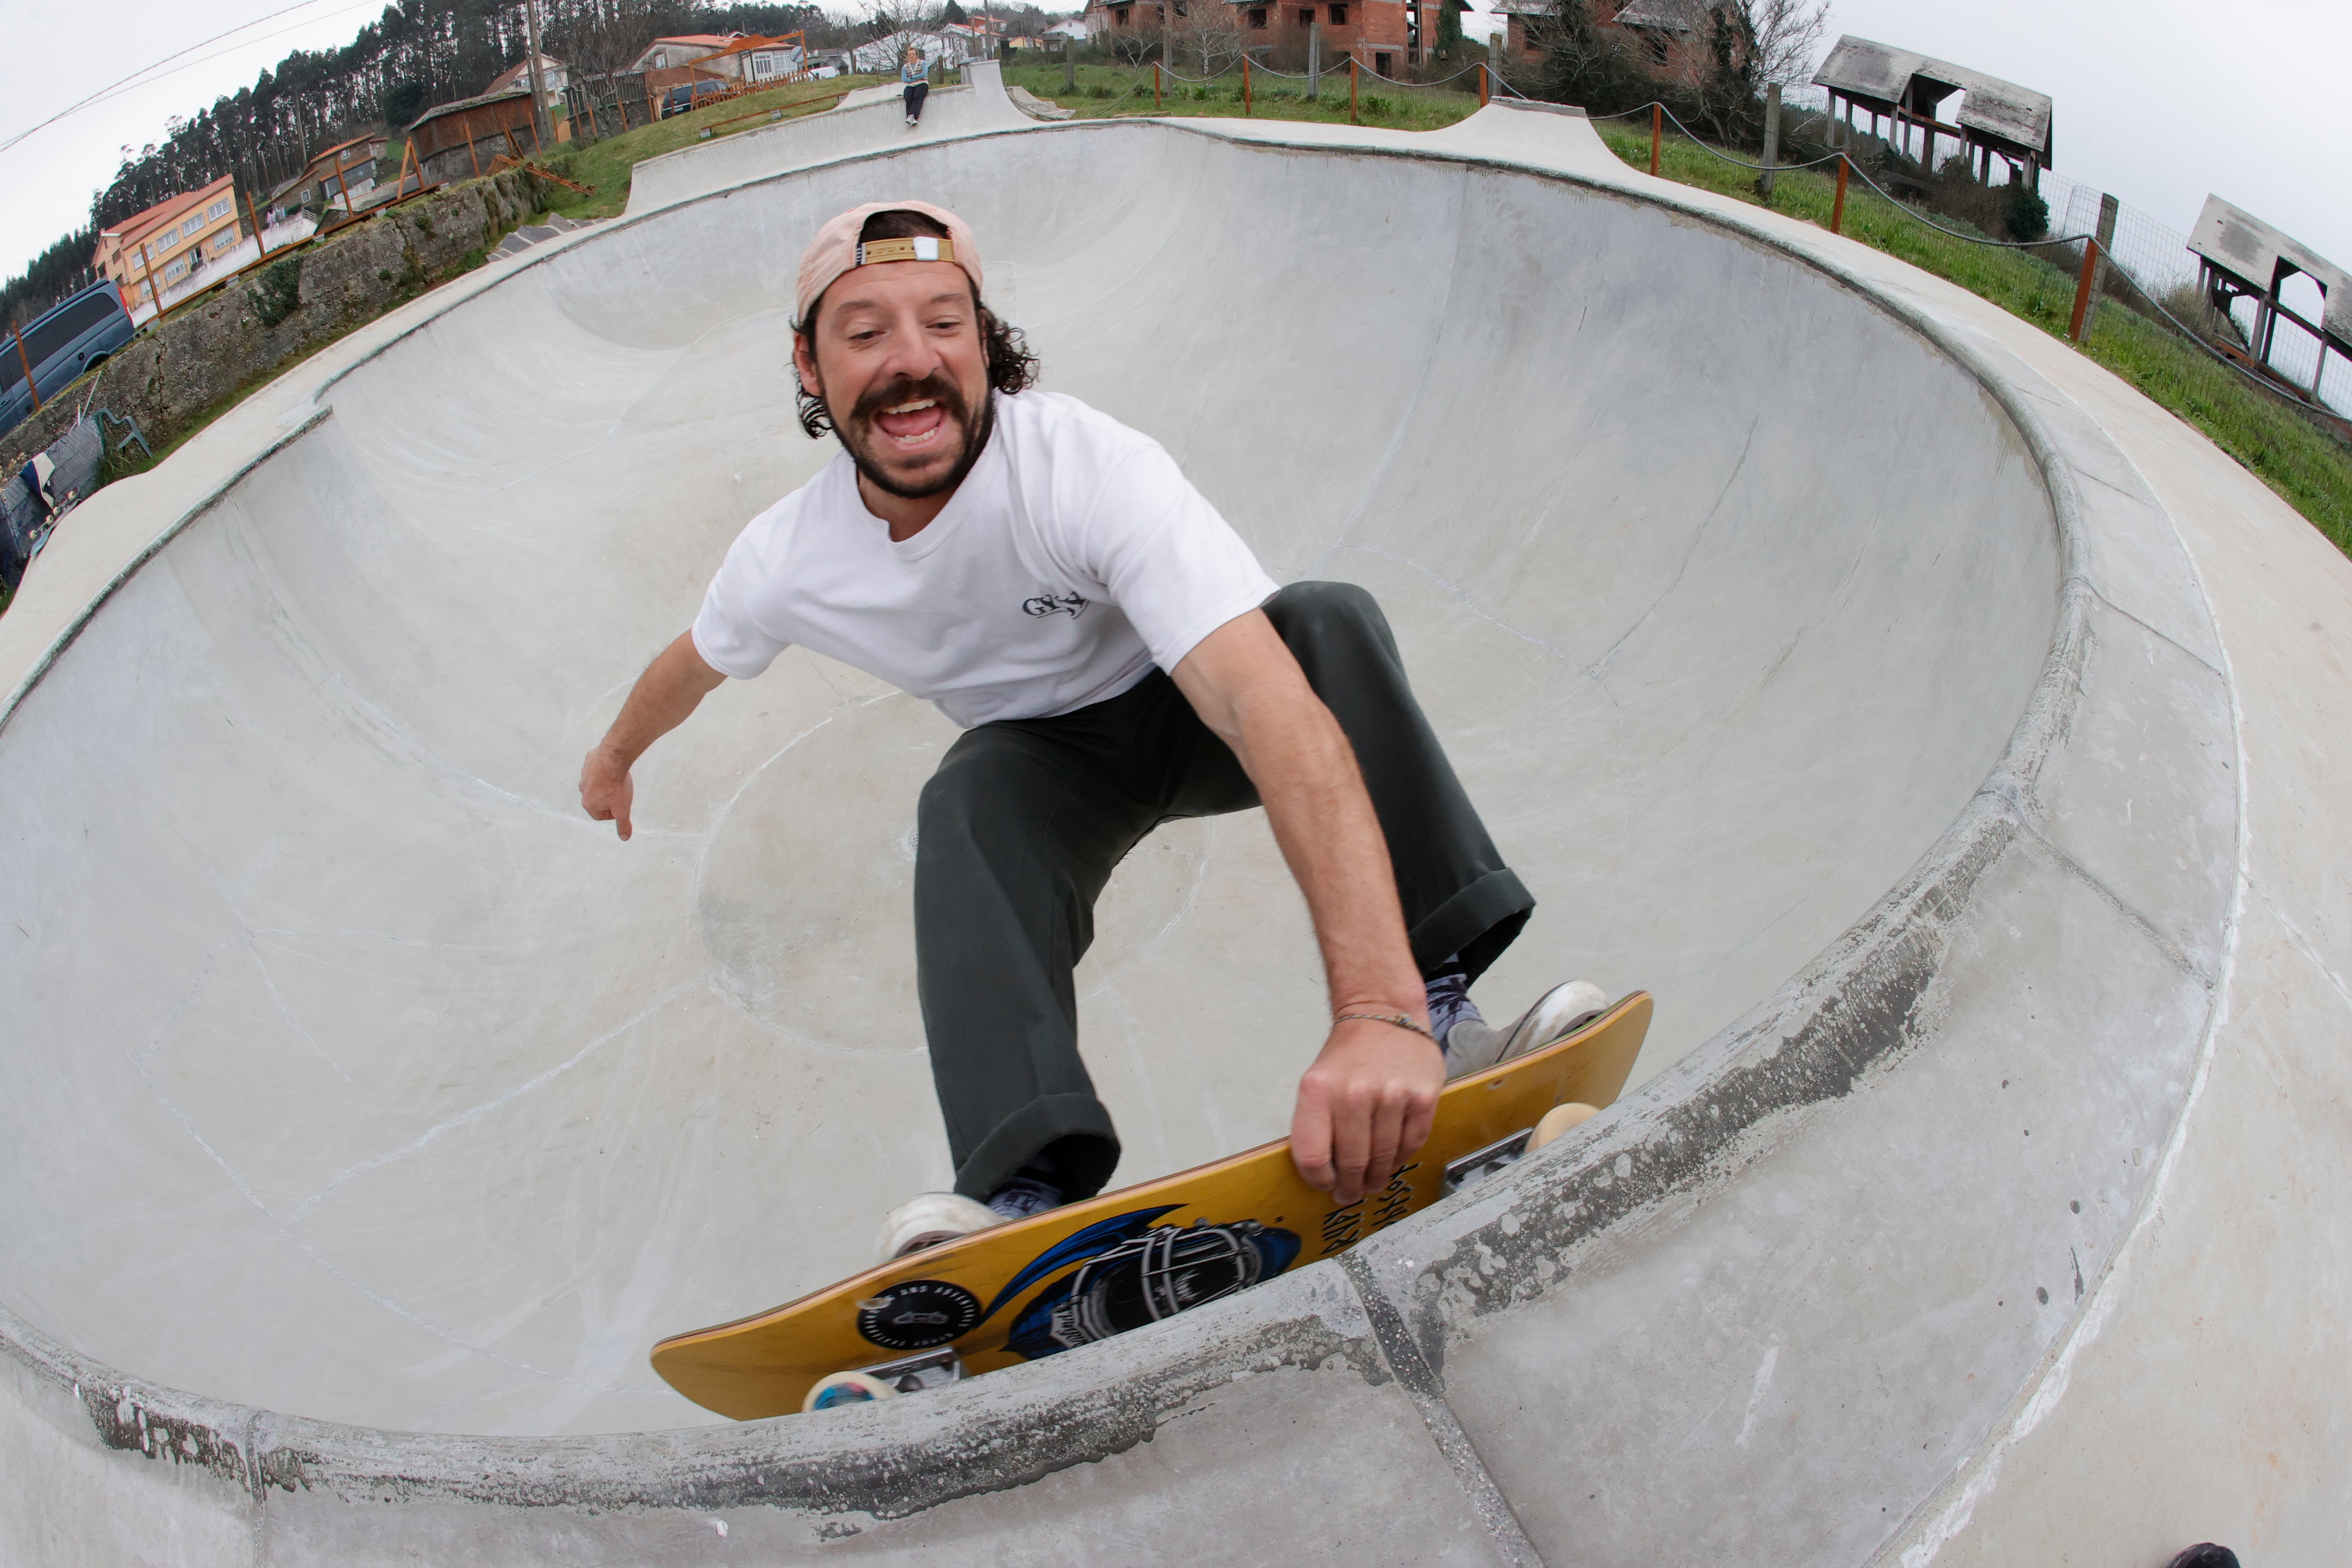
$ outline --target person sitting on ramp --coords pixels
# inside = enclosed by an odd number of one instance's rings
[[[918,47],[910,44],[905,51],[901,66],[902,99],[907,124],[911,128],[918,124],[928,94],[929,81],[928,68]]]
[[[1079,1055],[1074,969],[1092,941],[1094,904],[1120,860],[1160,822],[1263,806],[1307,906],[1325,964],[1333,1024],[1297,1091],[1290,1141],[1300,1174],[1345,1204],[1378,1188],[1425,1140],[1444,1082],[1554,1042],[1606,1005],[1595,985],[1557,985],[1507,1029],[1486,1026],[1466,993],[1527,922],[1534,900],[1500,858],[1411,691],[1394,637],[1371,595],[1355,584],[1301,581],[1282,588],[1158,443],[1067,395],[1032,389],[1036,364],[1020,336],[984,307],[982,255],[968,225],[940,206],[901,200],[864,204],[824,223],[799,267],[793,351],[803,426],[813,438],[831,429],[845,448],[812,480],[751,520],[730,549],[692,625],[652,661],[581,773],[583,807],[631,837],[632,763],[728,678],[753,679],[793,644],[845,661],[935,705],[962,730],[920,793],[914,883],[919,1001],[955,1171],[955,1193],[918,1194],[886,1221],[885,1259],[1097,1193],[1113,1174],[1121,1146]]]

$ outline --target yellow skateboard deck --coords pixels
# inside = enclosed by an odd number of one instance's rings
[[[1105,1338],[1342,1251],[1514,1157],[1544,1112],[1566,1102],[1607,1106],[1622,1089],[1643,1044],[1654,1004],[1637,991],[1557,1044],[1445,1086],[1425,1145],[1379,1191],[1344,1206],[1299,1178],[1286,1140],[931,1247],[758,1315],[662,1340],[652,1351],[653,1368],[688,1399],[727,1416],[748,1421],[798,1411],[812,1386],[829,1374],[866,1368],[900,1388],[999,1369]]]

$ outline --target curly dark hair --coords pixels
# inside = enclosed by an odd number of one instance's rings
[[[973,292],[990,387],[993,392],[1018,393],[1034,384],[1038,363],[1020,331],[1001,320],[979,300],[976,288]],[[864,241],[923,235],[947,238],[945,226],[925,215],[899,209],[875,214],[862,226],[859,238]],[[820,439],[835,427],[823,398],[809,392],[794,376],[798,419],[808,437]],[[812,305],[808,319],[794,325],[795,335],[809,343],[813,359],[815,305]]]

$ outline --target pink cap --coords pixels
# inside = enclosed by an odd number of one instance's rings
[[[805,323],[814,306],[832,282],[856,266],[887,260],[931,259],[919,253],[931,247],[917,240],[914,254],[908,253],[906,241],[876,241],[875,249],[888,246],[893,255],[860,257],[859,237],[866,220],[877,213],[906,210],[934,218],[947,229],[948,239],[929,242],[940,249],[936,259],[951,260],[968,274],[977,296],[982,288],[982,269],[978,247],[970,227],[959,216],[940,207],[916,200],[867,202],[829,219],[803,252],[798,278],[795,321]]]

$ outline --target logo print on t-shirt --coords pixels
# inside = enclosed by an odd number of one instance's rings
[[[1066,614],[1076,620],[1091,603],[1077,594],[1055,594],[1050,592],[1027,599],[1023,605],[1024,612],[1031,616],[1040,618],[1060,614]]]

